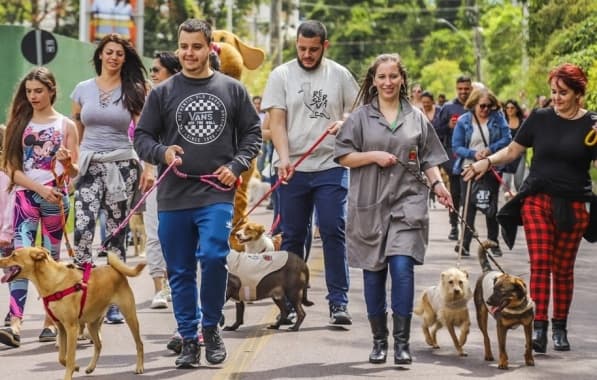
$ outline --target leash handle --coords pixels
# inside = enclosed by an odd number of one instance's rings
[[[148,197],[162,181],[170,170],[175,167],[176,164],[181,162],[181,159],[177,157],[176,159],[172,161],[169,165],[154,183],[150,189],[146,192],[143,195],[136,205],[131,209],[129,213],[125,218],[105,239],[101,244],[100,249],[101,251],[105,251],[108,244],[110,240],[122,230],[124,229],[136,211],[138,210]]]
[[[173,169],[174,174],[183,179],[196,179],[209,185],[221,191],[230,191],[238,187],[242,184],[242,178],[239,176],[233,186],[220,185],[219,181],[217,180],[218,176],[216,174],[194,175],[188,174],[182,172],[175,167]],[[216,181],[212,180],[215,179]]]
[[[55,183],[57,188],[62,192],[61,188],[65,189],[69,180],[68,174],[67,176],[66,171],[72,165],[69,158],[69,165],[67,165],[63,168],[64,172],[59,176],[56,172],[56,162],[58,161],[55,155],[51,158],[50,166],[50,170],[54,178]],[[70,239],[66,230],[66,225],[67,223],[65,209],[64,211],[63,196],[58,204],[61,221],[62,228],[65,244],[69,257],[74,257],[75,253],[70,241]],[[68,196],[68,192],[64,195]]]

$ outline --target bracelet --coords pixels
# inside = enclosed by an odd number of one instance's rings
[[[490,160],[489,156],[485,158],[488,162],[488,166],[487,170],[489,170],[493,165],[492,161]]]
[[[437,185],[441,183],[443,183],[443,181],[439,179],[438,179],[432,183],[430,187],[430,188],[433,193],[436,186]]]

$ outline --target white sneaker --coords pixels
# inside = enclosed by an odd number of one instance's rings
[[[167,280],[165,278],[163,281],[163,287],[162,292],[166,298],[167,301],[170,302],[172,301],[171,293],[171,289]]]
[[[150,307],[152,309],[163,309],[168,307],[168,302],[166,297],[163,291],[158,291],[155,295],[152,300]]]

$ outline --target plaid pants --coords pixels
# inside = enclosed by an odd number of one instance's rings
[[[542,321],[548,321],[548,310],[551,285],[553,279],[553,319],[567,319],[570,306],[572,301],[574,284],[574,264],[582,236],[588,225],[589,215],[583,202],[570,202],[576,219],[571,232],[565,232],[557,230],[551,206],[551,196],[541,193],[525,198],[522,209],[522,217],[530,259],[531,276],[530,281],[530,292],[532,299],[536,302],[535,320]]]

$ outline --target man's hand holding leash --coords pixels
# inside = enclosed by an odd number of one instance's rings
[[[178,163],[175,164],[175,166],[179,166],[182,165],[182,159],[179,157],[184,154],[184,150],[180,146],[176,145],[172,145],[167,148],[167,149],[164,156],[164,158],[168,167],[173,161],[178,160]]]

